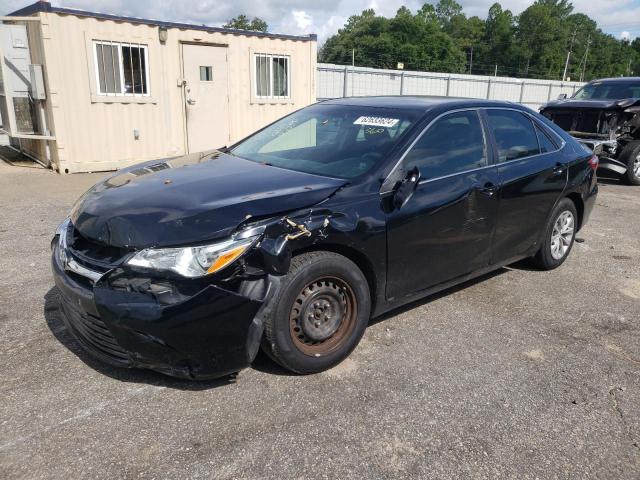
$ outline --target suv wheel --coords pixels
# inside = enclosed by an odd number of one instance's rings
[[[536,266],[544,270],[550,270],[558,267],[565,261],[571,250],[573,245],[577,228],[577,212],[574,204],[569,198],[563,198],[556,206],[551,215],[546,227],[545,236],[540,249],[533,259]]]
[[[627,170],[623,177],[626,182],[632,185],[640,185],[640,140],[636,140],[629,143],[625,146],[620,154],[619,159],[626,164]]]
[[[270,316],[266,319],[263,349],[271,358],[284,367],[297,373],[306,374],[319,372],[332,367],[344,360],[358,344],[369,321],[370,309],[370,295],[367,280],[357,266],[346,257],[330,252],[308,252],[293,258],[289,271],[284,277],[279,290],[273,299],[274,305]]]

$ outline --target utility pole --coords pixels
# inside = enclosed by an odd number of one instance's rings
[[[626,76],[630,76],[631,72],[631,60],[630,58],[628,62]]]
[[[353,96],[354,89],[355,69],[355,48],[352,48],[352,66],[351,85],[351,96]]]
[[[591,42],[590,33],[589,35],[586,44],[585,52],[582,63],[582,69],[580,77],[580,82],[583,82],[586,70],[587,59],[588,57],[588,53]]]
[[[497,73],[498,69],[497,63],[495,66],[494,77],[497,77]]]
[[[572,49],[575,38],[577,34],[577,27],[573,32],[569,48],[567,55],[563,73],[562,80],[563,81],[565,81],[571,53],[572,53]]]
[[[472,72],[473,60],[473,45],[471,45],[470,55],[470,59],[469,74],[473,73]]]

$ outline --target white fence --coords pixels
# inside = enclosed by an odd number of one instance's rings
[[[317,99],[325,99],[350,96],[396,95],[427,95],[504,100],[521,103],[535,109],[562,93],[571,95],[584,84],[583,83],[536,79],[524,79],[475,75],[378,69],[327,64],[317,64]]]

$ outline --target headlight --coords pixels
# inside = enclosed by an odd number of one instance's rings
[[[252,245],[258,237],[253,237],[226,241],[210,245],[180,248],[146,249],[139,252],[127,261],[128,265],[158,270],[173,271],[183,276],[192,278],[204,276],[219,271],[232,263],[243,255]]]
[[[69,229],[70,220],[68,217],[64,222],[61,223],[57,229],[55,234],[58,238],[58,254],[60,262],[64,265],[66,262],[67,235],[68,227]]]

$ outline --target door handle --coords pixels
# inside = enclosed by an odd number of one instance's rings
[[[560,163],[556,163],[556,165],[553,169],[553,174],[554,176],[558,176],[563,175],[566,170],[566,166]]]
[[[497,186],[491,182],[487,182],[484,186],[479,189],[480,193],[490,197],[494,195],[498,190],[498,186]]]

